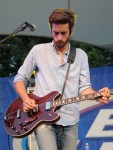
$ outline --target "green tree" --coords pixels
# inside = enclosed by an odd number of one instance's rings
[[[29,52],[32,47],[37,44],[42,43],[51,42],[52,40],[52,38],[46,37],[26,36],[15,36],[5,42],[1,45],[0,46],[0,77],[8,76],[12,76],[16,74],[17,72],[17,71],[22,64],[26,56]],[[84,43],[71,40],[70,43],[71,41],[72,46],[82,48],[88,55],[90,67],[105,66],[109,65],[113,65],[113,58],[111,57],[113,54],[113,52],[109,52],[99,48],[91,45],[89,44]],[[0,36],[0,40],[1,40],[6,37],[4,36]]]

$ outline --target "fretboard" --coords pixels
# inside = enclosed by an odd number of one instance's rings
[[[101,97],[101,96],[100,92],[98,92],[94,93],[85,95],[81,95],[79,96],[66,99],[60,99],[60,98],[55,101],[52,101],[51,103],[51,107],[55,107],[64,105],[78,102],[86,100],[95,99]]]

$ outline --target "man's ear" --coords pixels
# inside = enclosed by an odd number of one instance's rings
[[[70,34],[70,39],[73,34],[73,29]]]
[[[48,22],[49,30],[50,28],[50,33],[52,33],[52,29],[50,24]]]

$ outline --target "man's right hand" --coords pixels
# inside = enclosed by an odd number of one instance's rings
[[[36,109],[37,105],[36,107],[35,100],[33,99],[27,98],[29,99],[24,100],[23,103],[23,111],[26,112],[27,112],[32,109]]]

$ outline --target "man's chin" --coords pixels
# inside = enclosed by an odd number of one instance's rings
[[[58,48],[63,48],[65,46],[63,45],[57,45]]]

